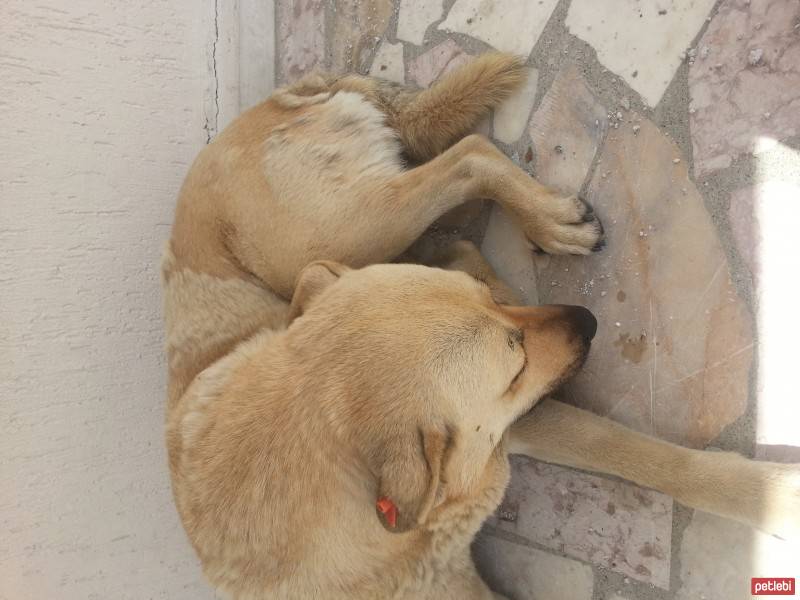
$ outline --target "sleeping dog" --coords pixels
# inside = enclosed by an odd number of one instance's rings
[[[548,253],[586,254],[601,249],[604,231],[592,209],[577,196],[564,196],[528,176],[482,136],[469,134],[480,120],[524,81],[523,62],[506,54],[486,54],[422,92],[364,76],[309,76],[243,114],[199,154],[182,187],[163,269],[169,374],[167,440],[174,495],[183,524],[212,584],[236,600],[279,598],[388,598],[473,599],[497,597],[481,579],[470,558],[470,542],[501,501],[509,478],[508,453],[520,453],[550,462],[616,475],[674,496],[680,502],[786,536],[800,531],[800,471],[797,466],[750,461],[737,455],[684,449],[637,433],[547,396],[583,364],[597,325],[592,313],[575,306],[522,306],[470,242],[457,242],[428,265],[391,263],[441,215],[471,199],[488,198],[502,205],[534,245]]]

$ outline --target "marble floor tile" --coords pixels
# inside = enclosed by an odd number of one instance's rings
[[[390,43],[384,40],[377,52],[373,60],[369,73],[372,76],[381,78],[398,83],[405,83],[404,51],[403,45],[399,43],[395,44]]]
[[[792,0],[725,0],[697,45],[699,54],[689,71],[690,102],[690,123],[694,150],[695,174],[702,176],[716,169],[725,168],[740,154],[757,151],[759,138],[782,140],[800,133],[800,35],[796,26],[800,21],[800,3]]]
[[[587,257],[536,257],[540,300],[546,303],[585,305],[598,317],[599,327],[587,364],[562,392],[565,398],[637,429],[679,443],[702,447],[742,414],[746,406],[753,345],[751,316],[731,283],[727,259],[704,203],[688,174],[676,145],[651,123],[630,112],[630,121],[608,133],[586,195],[606,225],[607,246],[603,251]]]
[[[441,19],[443,11],[443,0],[401,0],[398,17],[397,32],[398,39],[417,45],[423,45],[424,35],[428,27],[433,23]]]
[[[517,141],[523,133],[531,113],[537,90],[538,70],[528,68],[527,73],[527,80],[523,86],[496,109],[494,117],[494,138],[504,143],[511,144]]]
[[[469,61],[470,57],[457,43],[449,39],[434,47],[411,61],[408,66],[409,78],[421,87],[427,87],[442,75],[452,69]]]
[[[796,448],[800,446],[800,406],[787,391],[795,388],[795,353],[791,351],[800,335],[800,325],[796,317],[797,275],[800,271],[800,253],[797,249],[797,226],[792,216],[800,198],[800,152],[793,151],[793,157],[787,157],[785,165],[795,162],[795,182],[775,179],[742,188],[732,194],[729,212],[731,227],[741,255],[750,262],[754,277],[759,333],[759,369],[757,387],[757,416],[756,441],[766,446],[795,446],[794,452],[786,450],[779,453],[789,456],[797,456]],[[765,448],[764,451],[776,452],[778,448]]]
[[[603,566],[633,578],[665,588],[669,585],[672,518],[672,499],[660,493],[643,489],[629,483],[607,479],[536,461],[527,457],[512,456],[512,480],[503,502],[495,515],[487,522],[492,526],[565,554]]]
[[[333,16],[331,47],[331,61],[330,70],[334,73],[343,73],[351,71],[364,72],[370,55],[384,34],[393,10],[392,0],[338,0],[332,12]]]
[[[527,546],[517,544],[484,532],[473,543],[473,555],[486,582],[495,590],[517,600],[591,600],[593,593],[593,575],[591,567],[582,563]]]
[[[508,214],[500,206],[494,205],[492,210],[481,248],[482,253],[501,279],[517,293],[524,304],[529,305],[538,304],[538,295],[535,269],[530,245],[521,229],[512,221]]]
[[[325,39],[326,17],[324,0],[276,0],[276,14],[279,25],[277,50],[278,60],[278,83],[281,84],[294,81],[314,69],[323,67],[325,58]]]
[[[800,420],[800,404],[785,392],[794,388],[794,353],[786,350],[794,347],[800,335],[800,322],[796,317],[797,281],[793,274],[800,273],[800,254],[797,250],[797,228],[793,216],[800,194],[800,151],[787,144],[776,142],[773,147],[759,154],[754,160],[760,182],[747,184],[734,189],[729,197],[728,220],[738,254],[751,272],[759,334],[758,351],[758,375],[756,381],[756,455],[773,461],[800,462],[800,430],[796,425]]]
[[[695,600],[703,598],[707,600],[751,600],[750,581],[751,577],[794,577],[800,581],[800,544],[787,542],[735,522],[696,510],[692,520],[684,532],[680,550],[681,578],[682,584],[676,595],[676,600]]]
[[[498,50],[515,53],[527,58],[531,52],[557,3],[557,0],[539,0],[535,2],[521,2],[517,0],[456,0],[444,21],[438,26],[440,30],[462,33],[478,39]]]
[[[599,62],[621,77],[651,106],[655,106],[661,98],[682,60],[681,55],[700,30],[714,4],[714,0],[659,0],[655,2],[642,2],[638,0],[572,0],[565,23],[570,32],[590,44],[596,52]]]
[[[606,109],[598,102],[575,66],[571,65],[559,72],[530,121],[529,131],[533,146],[534,173],[541,182],[561,190],[566,193],[575,193],[582,187],[608,126]]]

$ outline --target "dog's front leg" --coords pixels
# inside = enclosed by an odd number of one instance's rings
[[[541,249],[554,254],[587,254],[602,247],[603,229],[592,209],[576,196],[565,196],[541,184],[517,166],[486,138],[479,135],[470,135],[427,163],[403,173],[390,182],[392,203],[381,232],[381,238],[389,240],[400,234],[401,239],[412,241],[434,220],[449,210],[469,200],[484,198],[497,202],[513,216],[531,242]]]
[[[524,454],[544,461],[617,476],[668,494],[685,505],[744,522],[782,537],[800,538],[800,465],[781,464],[749,460],[737,454],[695,450],[682,447],[638,433],[612,421],[557,401],[547,398],[510,428],[508,438],[508,452]]]

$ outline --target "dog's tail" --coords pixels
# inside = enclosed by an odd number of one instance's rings
[[[397,130],[410,158],[421,162],[429,160],[471,132],[484,116],[524,83],[526,76],[523,59],[513,55],[502,53],[489,53],[480,56],[450,73],[428,89],[406,96],[401,104],[393,106],[392,124]]]

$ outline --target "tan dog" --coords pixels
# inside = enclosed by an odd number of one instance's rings
[[[688,450],[641,435],[592,414],[544,397],[582,364],[597,325],[592,314],[579,307],[515,307],[512,292],[496,278],[473,245],[460,242],[439,260],[443,268],[387,263],[399,255],[439,216],[469,199],[490,198],[507,208],[533,243],[549,253],[587,253],[601,245],[602,227],[584,202],[547,189],[525,174],[483,137],[466,133],[523,80],[522,64],[511,56],[494,54],[482,56],[421,93],[367,77],[309,77],[244,114],[199,155],[181,191],[172,238],[163,263],[169,366],[168,445],[174,493],[185,528],[211,582],[237,600],[276,598],[493,598],[472,564],[469,547],[474,535],[501,500],[509,477],[507,454],[514,451],[552,462],[612,474],[669,493],[683,503],[787,535],[800,529],[800,474],[795,466],[753,462],[736,455]],[[403,154],[423,165],[405,169]]]

